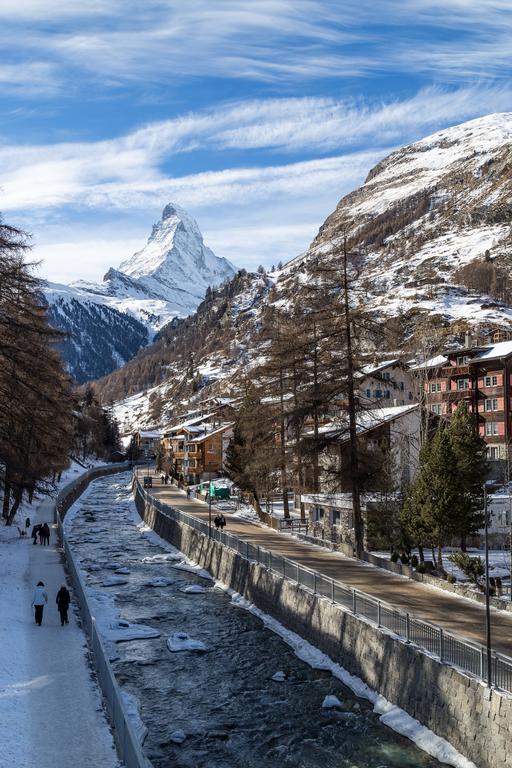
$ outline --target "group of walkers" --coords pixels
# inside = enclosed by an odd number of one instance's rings
[[[166,486],[169,482],[169,478],[170,479],[168,474],[162,474],[161,477],[161,484],[163,485],[165,484]]]
[[[42,622],[44,608],[48,601],[48,595],[43,582],[40,580],[35,588],[31,604],[34,608],[35,620],[36,625],[41,626]],[[56,597],[56,602],[61,621],[61,626],[69,623],[68,616],[68,612],[70,601],[70,594],[68,589],[63,584],[59,590]]]
[[[39,537],[39,545],[50,545],[50,529],[48,524],[46,522],[42,524],[38,524],[33,526],[31,535],[33,540],[33,544],[36,545],[37,544],[37,540]]]
[[[215,527],[218,529],[220,528],[222,532],[223,530],[226,525],[226,519],[222,513],[221,513],[215,517],[214,520]]]

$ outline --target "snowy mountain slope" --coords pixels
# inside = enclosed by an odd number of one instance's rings
[[[109,269],[100,285],[78,281],[71,286],[94,295],[96,301],[107,304],[135,316],[153,331],[157,331],[174,316],[185,317],[196,309],[208,287],[217,285],[235,275],[235,267],[226,259],[217,257],[205,244],[197,223],[183,208],[169,203],[163,210],[161,220],[155,224],[145,247],[126,260],[116,269]]]
[[[48,317],[51,325],[65,332],[69,335],[58,345],[67,369],[79,383],[102,376],[125,364],[144,346],[148,343],[148,334],[146,328],[138,320],[111,307],[100,305],[66,286],[52,284],[45,290],[45,297],[48,302]]]
[[[161,220],[155,225],[145,247],[121,264],[119,269],[110,268],[101,283],[77,282],[69,286],[50,284],[43,290],[48,303],[51,322],[72,335],[61,346],[65,361],[71,374],[81,382],[89,378],[96,378],[106,374],[125,363],[173,317],[185,317],[194,311],[202,300],[208,287],[218,285],[235,274],[235,269],[229,261],[218,257],[205,245],[197,223],[187,212],[170,203],[164,209]],[[91,338],[101,339],[94,351],[90,342]],[[93,316],[97,325],[93,328]],[[90,356],[95,352],[97,360]]]
[[[328,254],[340,244],[343,230],[348,233],[351,249],[363,254],[363,278],[368,289],[368,298],[379,312],[389,316],[411,313],[426,312],[449,321],[464,319],[468,324],[511,322],[512,314],[503,296],[490,296],[498,301],[491,302],[485,284],[479,294],[461,272],[461,268],[475,265],[485,260],[508,273],[512,259],[512,112],[492,115],[444,130],[391,154],[371,170],[364,185],[343,198],[321,228],[309,251],[291,266],[291,272],[313,260]]]
[[[211,306],[204,302],[186,323],[179,323],[167,334],[165,368],[154,367],[150,381],[144,378],[142,361],[153,354],[150,347],[128,364],[129,392],[119,386],[121,371],[98,384],[110,398],[119,400],[153,386],[152,397],[166,401],[160,422],[138,397],[136,422],[142,425],[164,423],[169,413],[179,403],[191,405],[210,394],[234,393],[242,375],[259,356],[258,333],[263,314],[271,302],[285,308],[296,295],[297,286],[309,282],[312,266],[336,253],[346,234],[350,252],[357,254],[359,287],[365,303],[385,325],[398,318],[403,342],[423,316],[428,316],[442,326],[453,324],[454,334],[471,327],[484,331],[498,325],[512,325],[512,283],[508,276],[512,270],[512,113],[492,115],[442,131],[391,154],[371,170],[364,185],[343,198],[321,227],[309,249],[278,272],[266,277],[264,290],[261,275],[238,276],[225,288],[214,293]],[[217,371],[209,380],[203,379],[201,371]],[[129,406],[123,414],[127,424],[131,419]],[[193,362],[184,352],[193,347]]]

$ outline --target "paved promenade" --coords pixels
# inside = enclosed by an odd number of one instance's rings
[[[69,625],[62,627],[55,602],[56,593],[66,578],[53,519],[53,508],[50,500],[44,500],[31,513],[32,523],[48,522],[51,526],[51,546],[33,546],[30,537],[19,539],[15,528],[3,529],[0,539],[0,637],[2,652],[0,663],[0,708],[3,731],[0,754],[0,766],[8,768],[118,768],[119,763],[108,723],[102,707],[100,692],[92,677],[85,634],[77,622],[73,602],[69,612]],[[31,600],[34,586],[40,579],[44,582],[48,597],[41,628],[35,625]]]
[[[421,619],[429,621],[470,640],[485,644],[485,613],[484,606],[424,584],[410,580],[340,554],[331,552],[298,540],[291,536],[225,513],[227,522],[226,531],[256,545],[300,563],[327,576],[398,607]],[[154,487],[151,492],[158,498],[187,513],[208,521],[208,506],[202,502],[187,499],[185,493],[172,486],[161,486],[158,479],[153,476]],[[512,614],[492,609],[492,643],[494,649],[512,657]]]

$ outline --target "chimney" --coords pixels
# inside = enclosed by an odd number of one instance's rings
[[[465,341],[464,345],[466,349],[472,348],[471,347],[473,343],[472,335],[470,331],[466,331],[465,334]]]

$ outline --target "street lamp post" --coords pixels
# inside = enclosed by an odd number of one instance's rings
[[[211,538],[212,532],[212,522],[211,517],[212,513],[211,494],[211,470],[209,473],[208,501],[208,505],[209,513],[208,520],[209,518],[209,538]]]
[[[484,529],[485,535],[485,599],[486,621],[486,644],[487,666],[487,684],[490,688],[492,681],[492,669],[491,646],[491,625],[490,602],[489,560],[489,545],[488,514],[487,491],[487,481],[484,484],[484,519],[485,525]]]

